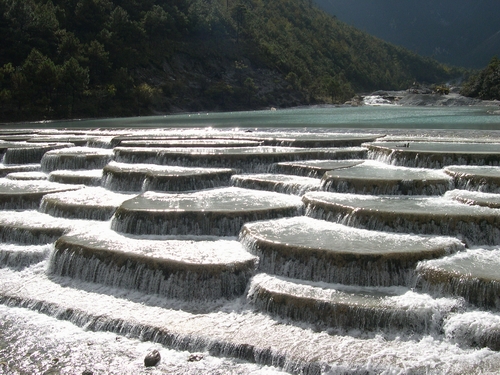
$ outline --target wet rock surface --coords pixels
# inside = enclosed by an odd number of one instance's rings
[[[153,351],[147,354],[144,359],[144,363],[145,367],[152,367],[157,365],[160,361],[161,360],[161,356],[158,350],[153,350]]]

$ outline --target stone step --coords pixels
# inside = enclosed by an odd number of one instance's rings
[[[456,188],[460,189],[473,190],[489,193],[500,193],[500,167],[496,166],[449,166],[444,168],[444,172],[448,174],[454,178]]]
[[[264,274],[257,274],[252,280],[247,298],[262,311],[284,318],[311,323],[322,329],[333,328],[343,331],[355,330],[368,331],[391,331],[405,334],[416,333],[441,332],[444,320],[452,311],[460,311],[464,309],[463,301],[447,298],[433,299],[428,295],[416,293],[408,289],[400,287],[371,288],[365,287],[349,287],[339,284],[316,283]]]
[[[320,178],[328,171],[352,167],[365,162],[362,160],[304,160],[306,161],[284,162],[274,164],[271,169],[271,172],[286,174],[296,175],[314,178]]]
[[[302,203],[300,197],[291,196],[283,194],[231,187],[225,188],[211,189],[192,193],[176,194],[170,194],[154,192],[147,192],[125,202],[118,208],[112,221],[112,228],[119,232],[140,235],[144,234],[163,235],[200,235],[237,236],[244,223],[251,221],[262,220],[279,217],[302,215]]]
[[[224,186],[229,186],[231,176],[237,172],[228,168],[202,168],[167,166],[161,166],[153,164],[135,164],[111,162],[103,168],[103,186],[110,190],[128,192],[137,192],[150,190],[175,192],[199,190]]]
[[[354,228],[335,223],[300,216],[245,224],[241,231],[240,240],[249,251],[259,257],[259,270],[266,273],[304,280],[370,286],[412,285],[414,280],[414,269],[419,261],[441,257],[464,249],[463,244],[455,238],[423,236],[378,232]]]
[[[391,166],[380,162],[371,161],[367,161],[349,168],[343,168],[325,172],[322,179],[322,190],[343,193],[382,195],[442,195],[452,187],[452,178],[443,172],[433,170]]]
[[[216,240],[176,240],[165,238],[145,238],[121,235],[103,226],[95,226],[89,230],[75,230],[59,238],[55,244],[55,250],[51,256],[48,268],[50,274],[69,277],[89,282],[136,290],[149,294],[155,294],[166,297],[184,300],[215,300],[221,298],[232,298],[240,296],[245,292],[248,283],[255,270],[257,258],[245,251],[237,241],[220,239]]]
[[[414,233],[436,235],[455,236],[465,242],[468,246],[500,244],[500,210],[461,203],[448,197],[419,197],[359,195],[324,192],[308,192],[303,197],[307,216],[330,221],[343,223],[350,226],[374,230],[405,233]]]
[[[117,208],[125,201],[131,198],[131,195],[122,194],[113,192],[100,187],[88,187],[80,190],[50,194],[45,195],[42,199],[39,211],[57,217],[72,219],[96,220],[105,221],[110,220]]]
[[[8,210],[17,209],[34,209],[38,208],[44,195],[52,193],[79,190],[83,186],[61,184],[43,180],[13,180],[4,178],[0,180],[0,209]]]
[[[455,142],[409,141],[407,142],[376,142],[364,144],[369,149],[370,158],[386,162],[388,164],[420,168],[441,168],[452,165],[489,165],[496,166],[500,164],[500,150],[497,144],[491,143]]]
[[[500,268],[500,248],[471,248],[466,251],[438,259],[425,261],[420,263],[417,268],[417,273],[419,277],[418,285],[420,289],[438,294],[464,297],[463,298],[467,301],[479,307],[491,309],[500,310],[500,274],[498,271]]]
[[[309,191],[319,190],[320,186],[321,180],[315,178],[296,176],[273,174],[248,174],[246,175],[233,175],[231,178],[231,184],[234,186],[249,189],[272,191],[279,193],[297,195],[301,196]]]
[[[43,171],[48,173],[57,170],[84,170],[101,169],[113,159],[114,155],[112,150],[99,148],[81,147],[72,147],[49,151],[44,154],[41,160],[41,167]]]

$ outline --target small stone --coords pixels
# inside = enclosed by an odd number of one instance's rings
[[[144,364],[146,367],[150,367],[155,366],[160,362],[161,358],[161,356],[158,350],[153,350],[153,351],[146,355],[145,359],[144,360]]]
[[[93,371],[89,370],[84,370],[82,373],[82,375],[93,375]]]
[[[203,359],[203,355],[199,354],[191,354],[188,358],[187,362],[195,362],[199,361]]]

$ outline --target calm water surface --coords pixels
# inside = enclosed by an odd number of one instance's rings
[[[26,127],[35,128],[51,128],[55,127],[72,128],[113,128],[142,127],[146,128],[157,127],[206,127],[229,128],[233,127],[248,128],[303,128],[309,130],[313,128],[319,128],[323,131],[330,129],[434,129],[451,130],[455,129],[500,130],[500,114],[491,114],[499,107],[412,107],[390,106],[364,106],[360,107],[311,107],[294,109],[215,113],[200,113],[173,115],[108,119],[31,123]]]

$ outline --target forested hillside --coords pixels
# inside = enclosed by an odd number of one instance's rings
[[[0,117],[3,122],[30,119],[143,115],[159,112],[250,109],[274,106],[279,107],[347,100],[355,92],[365,90],[406,88],[414,81],[433,83],[452,79],[464,73],[460,70],[447,67],[371,37],[339,21],[314,7],[310,0],[95,0],[0,0],[0,32],[2,36],[0,55]]]
[[[500,25],[498,18],[500,11],[500,2],[496,0],[476,0],[472,1],[442,0],[421,0],[417,1],[383,0],[370,1],[364,0],[315,0],[316,4],[330,14],[335,15],[341,20],[381,39],[409,49],[423,56],[431,56],[442,62],[459,66],[478,69],[484,68],[495,53],[500,55]]]
[[[479,98],[485,100],[500,100],[500,59],[495,56],[491,60],[487,67],[471,77],[463,86],[461,93],[466,96]]]

